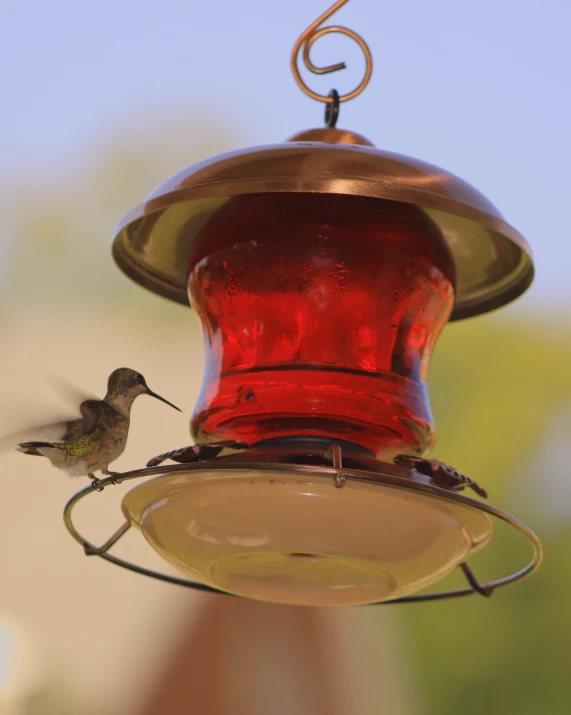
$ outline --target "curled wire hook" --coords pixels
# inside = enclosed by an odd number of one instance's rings
[[[349,1],[347,0],[338,0],[334,4],[306,29],[295,43],[291,57],[291,68],[296,82],[302,91],[315,100],[325,102],[329,104],[333,102],[333,98],[329,95],[321,95],[310,89],[301,77],[298,66],[298,58],[300,50],[303,46],[303,61],[308,70],[316,74],[326,74],[346,68],[346,64],[342,62],[324,67],[316,67],[310,59],[310,50],[314,43],[321,37],[330,33],[337,33],[345,35],[357,42],[364,54],[366,63],[365,75],[360,83],[353,91],[339,97],[339,102],[347,101],[359,95],[366,87],[371,77],[373,65],[372,54],[366,42],[360,36],[350,29],[340,26],[329,26],[318,29],[320,25],[324,22],[339,9]]]

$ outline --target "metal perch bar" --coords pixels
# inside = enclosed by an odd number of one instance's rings
[[[464,562],[459,565],[467,579],[467,580],[474,591],[481,595],[486,597],[490,597],[493,592],[493,588],[487,584],[481,585],[472,571],[467,562]]]
[[[100,547],[95,547],[87,542],[84,545],[85,554],[89,556],[94,555],[101,555],[107,552],[129,529],[131,525],[130,522],[126,522]]]

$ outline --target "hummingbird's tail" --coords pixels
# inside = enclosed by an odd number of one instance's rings
[[[20,452],[28,455],[39,456],[46,456],[42,452],[38,451],[38,448],[53,448],[56,446],[54,444],[47,442],[36,441],[27,442],[21,443],[15,449]]]

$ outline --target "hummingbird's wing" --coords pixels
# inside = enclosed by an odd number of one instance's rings
[[[64,441],[73,430],[74,426],[81,425],[81,420],[67,419],[46,424],[36,425],[14,433],[0,437],[0,452],[14,448],[20,443],[26,441],[32,441],[57,442]]]
[[[103,401],[96,399],[92,399],[81,402],[80,409],[82,417],[81,425],[83,433],[87,435],[91,434],[100,423],[103,416],[110,410],[114,411],[112,407]]]
[[[68,403],[76,408],[77,405],[81,405],[84,401],[88,401],[92,400],[99,401],[99,398],[83,390],[67,380],[59,376],[51,375],[49,379],[57,393]]]
[[[101,413],[96,403],[102,403],[102,401],[89,395],[62,378],[51,376],[51,380],[60,394],[65,396],[65,400],[75,405],[73,413],[64,417],[40,424],[30,426],[11,434],[0,437],[0,452],[13,449],[20,443],[26,441],[63,442],[68,440],[80,430],[86,434],[92,432],[95,427],[97,416]],[[76,405],[80,405],[79,411]],[[83,408],[84,403],[87,407]]]
[[[80,406],[81,418],[62,420],[51,423],[34,426],[12,434],[0,437],[0,451],[15,448],[17,444],[25,441],[66,442],[76,436],[80,432],[85,435],[91,434],[99,422],[102,415],[106,408],[113,409],[101,400],[84,400]]]

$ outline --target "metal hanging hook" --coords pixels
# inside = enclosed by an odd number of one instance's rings
[[[328,97],[332,100],[325,106],[325,125],[329,128],[335,128],[338,119],[340,103],[340,98],[337,90],[334,89],[330,91]]]
[[[296,82],[302,91],[315,100],[329,104],[333,102],[332,96],[318,94],[309,88],[302,78],[298,66],[298,58],[300,50],[303,46],[303,61],[308,70],[316,74],[326,74],[346,68],[346,64],[342,62],[324,67],[316,67],[310,59],[310,49],[318,39],[326,34],[337,33],[347,36],[357,42],[364,54],[366,63],[365,75],[359,85],[353,91],[339,97],[339,102],[347,101],[356,97],[365,89],[372,75],[373,63],[371,52],[366,42],[360,36],[350,29],[340,26],[329,26],[318,29],[321,25],[339,9],[349,1],[347,0],[338,0],[333,5],[305,30],[295,43],[291,57],[291,68]]]

